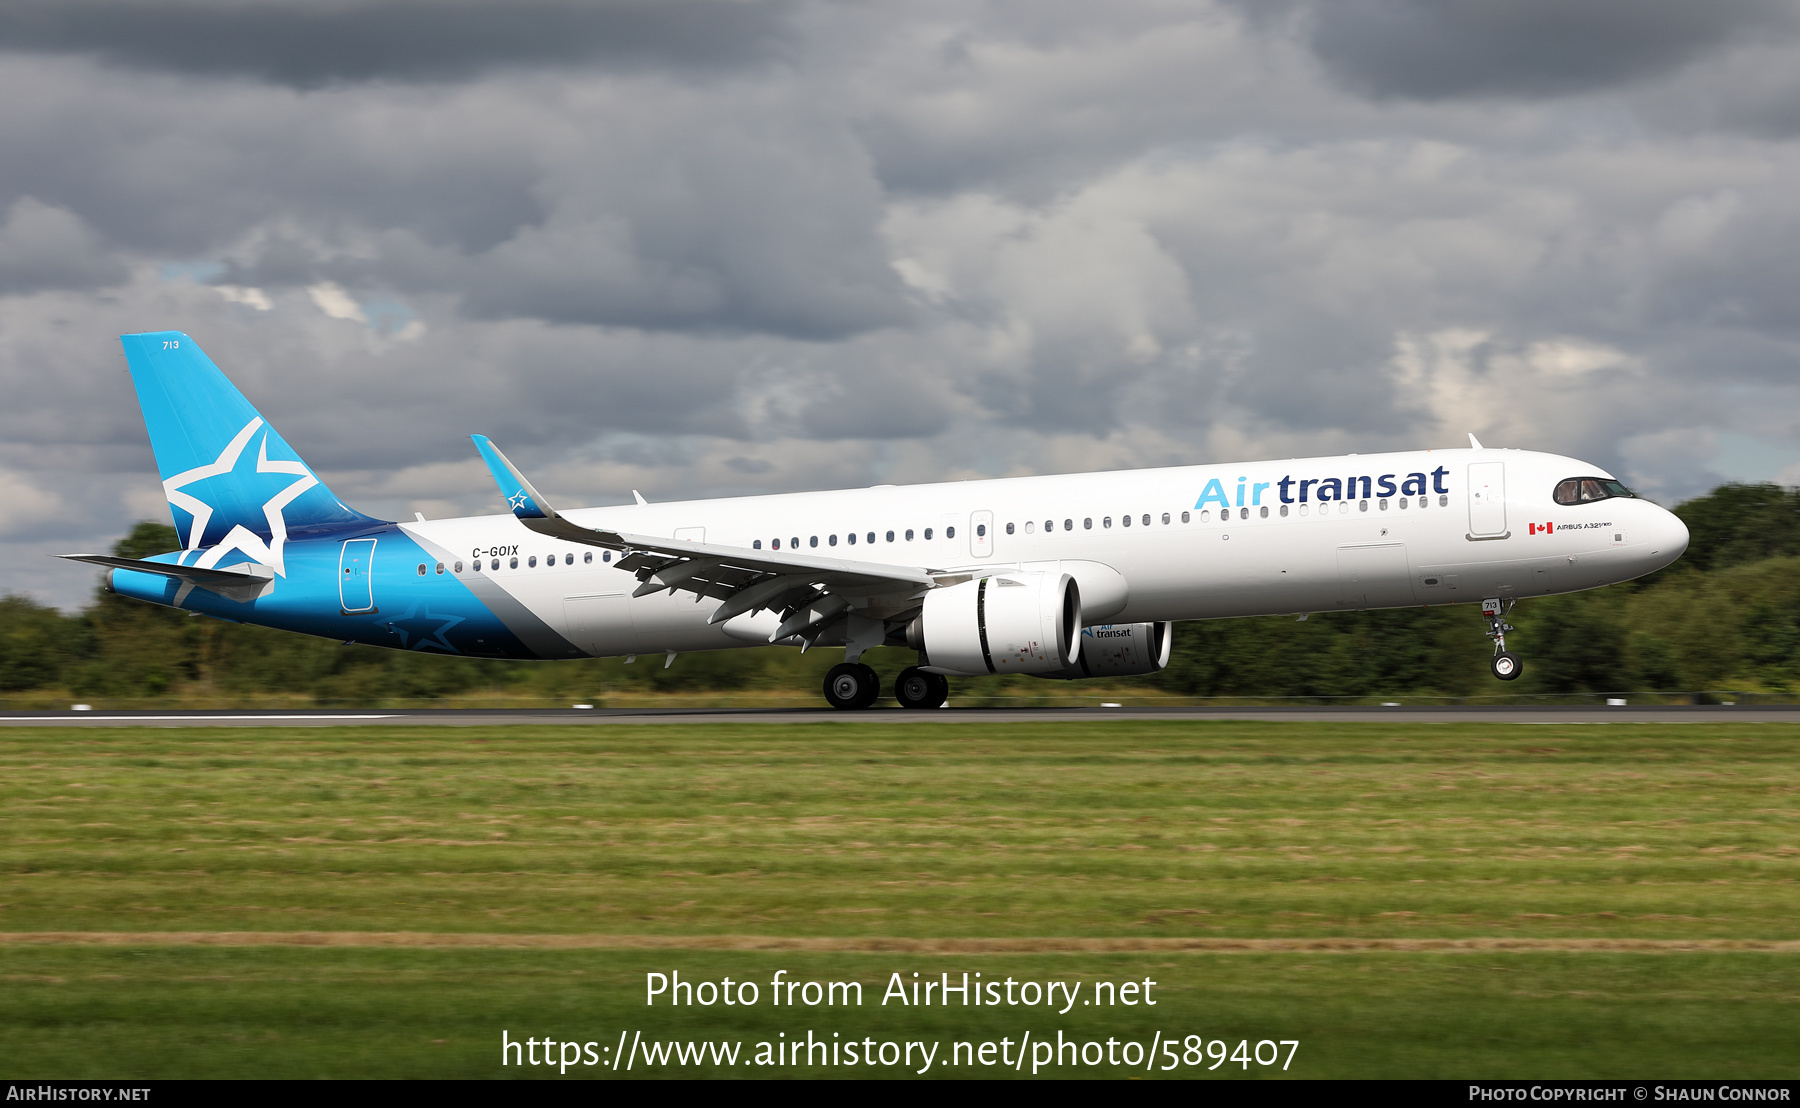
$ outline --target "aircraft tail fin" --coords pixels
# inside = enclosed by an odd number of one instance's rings
[[[223,560],[258,562],[285,576],[282,548],[291,535],[376,524],[380,522],[345,506],[192,340],[184,333],[169,330],[120,336],[175,525],[185,551],[207,550],[193,565],[212,568]]]

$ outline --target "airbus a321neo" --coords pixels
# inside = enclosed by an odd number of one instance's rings
[[[882,690],[863,653],[882,643],[918,652],[891,687],[901,707],[932,708],[946,701],[948,676],[1016,673],[1057,680],[1151,674],[1168,664],[1173,620],[1479,603],[1499,680],[1518,678],[1522,663],[1505,645],[1506,615],[1518,598],[1589,589],[1641,576],[1675,561],[1689,542],[1684,523],[1592,464],[1540,452],[1470,448],[912,485],[595,508],[554,508],[485,436],[473,436],[509,512],[464,518],[391,522],[368,517],[342,503],[185,333],[123,335],[124,349],[182,549],[146,559],[67,555],[106,568],[116,593],[220,618],[395,649],[489,658],[540,659],[650,655],[759,646],[842,647],[846,656],[825,678],[824,697],[837,709],[869,708]]]

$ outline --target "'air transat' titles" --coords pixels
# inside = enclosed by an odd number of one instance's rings
[[[1237,478],[1234,503],[1218,478],[1208,481],[1195,505],[1196,510],[1213,503],[1225,508],[1261,505],[1265,490],[1277,488],[1281,504],[1286,504],[1389,497],[1448,493],[1448,468],[1440,466],[1430,472],[1390,473],[1376,476],[1360,475],[1343,477],[1301,478],[1286,476],[1275,482],[1251,482],[1245,477]]]

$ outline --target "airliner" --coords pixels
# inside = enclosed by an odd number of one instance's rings
[[[1685,524],[1590,462],[1519,449],[1458,448],[695,500],[586,508],[554,507],[485,435],[471,436],[508,510],[490,515],[393,523],[345,506],[186,333],[166,331],[121,336],[181,549],[141,560],[84,553],[61,556],[106,567],[108,588],[121,595],[223,619],[398,650],[503,659],[626,658],[772,645],[845,650],[824,681],[824,698],[835,709],[867,709],[881,697],[881,679],[861,658],[878,644],[912,649],[918,660],[894,677],[892,698],[909,710],[943,705],[950,677],[1019,674],[1057,680],[1150,675],[1169,664],[1173,621],[1478,603],[1498,680],[1516,680],[1523,664],[1506,646],[1507,615],[1519,598],[1585,590],[1636,578],[1674,562],[1689,543]]]

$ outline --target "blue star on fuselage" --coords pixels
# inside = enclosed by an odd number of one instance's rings
[[[431,613],[429,601],[420,601],[412,604],[403,615],[387,622],[387,626],[401,638],[401,647],[414,650],[437,649],[450,653],[461,653],[444,637],[447,631],[463,621],[464,617]],[[421,605],[425,610],[420,613]]]

